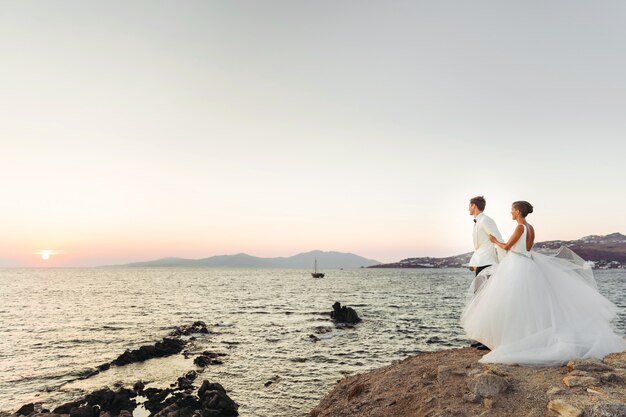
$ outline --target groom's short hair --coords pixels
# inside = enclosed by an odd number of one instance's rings
[[[486,205],[486,201],[484,197],[482,196],[478,196],[471,199],[470,200],[470,204],[475,204],[477,207],[481,212],[484,211]]]

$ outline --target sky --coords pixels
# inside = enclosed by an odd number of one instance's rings
[[[315,249],[350,252],[386,263],[415,256],[447,256],[472,251],[472,222],[467,210],[470,197],[485,195],[488,209],[505,237],[514,230],[509,207],[514,200],[529,200],[536,209],[527,219],[536,227],[537,240],[574,239],[593,234],[626,233],[626,116],[626,3],[619,1],[291,1],[10,1],[0,0],[0,266],[97,266],[172,256],[195,258],[244,252],[256,256],[288,256]]]

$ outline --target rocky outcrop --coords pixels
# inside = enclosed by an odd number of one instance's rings
[[[208,334],[210,333],[205,322],[201,321],[196,321],[190,325],[177,326],[174,330],[169,333],[169,337],[166,337],[152,345],[145,345],[133,350],[128,350],[110,363],[101,365],[94,371],[89,370],[85,371],[85,378],[96,374],[100,371],[108,369],[111,365],[121,366],[137,362],[141,362],[153,358],[170,356],[181,352],[187,343],[187,340],[181,338],[181,336],[190,336],[198,334]]]
[[[110,363],[114,365],[120,366],[136,362],[140,362],[152,358],[169,356],[181,352],[185,346],[186,342],[180,339],[174,338],[164,338],[163,340],[153,345],[146,345],[134,350],[128,350]]]
[[[536,417],[543,416],[626,417],[626,352],[611,354],[601,360],[573,360],[565,366],[545,368],[495,364],[482,364],[478,362],[484,352],[468,348],[419,354],[388,366],[362,374],[344,378],[333,389],[310,413],[311,417],[346,417],[350,416],[369,417],[414,417],[473,416],[486,415],[496,417],[515,416]]]
[[[144,383],[140,381],[135,384],[132,389],[126,388],[121,388],[116,391],[106,388],[95,391],[75,401],[67,403],[55,408],[52,413],[47,410],[35,411],[35,405],[31,403],[23,406],[10,417],[28,416],[33,417],[132,417],[134,411],[138,406],[136,399],[139,394],[147,400],[140,406],[148,411],[151,417],[226,417],[238,415],[238,405],[227,394],[225,389],[219,384],[204,380],[194,396],[193,391],[197,388],[192,384],[198,375],[195,371],[190,371],[179,378],[172,388],[163,389],[154,387],[146,388]]]
[[[350,307],[343,306],[338,302],[333,303],[333,310],[330,314],[331,318],[337,323],[342,323],[355,324],[361,322],[361,320],[358,315],[354,309]]]
[[[68,414],[72,417],[97,417],[102,413],[107,413],[111,416],[118,416],[123,410],[132,411],[137,405],[134,399],[138,393],[132,389],[122,388],[117,391],[113,391],[107,387],[93,392],[82,398],[76,401],[64,404],[52,410],[54,414]],[[48,417],[45,413],[41,413],[41,417]]]
[[[116,391],[106,388],[95,391],[77,400],[58,406],[51,412],[41,407],[41,403],[33,403],[25,404],[12,414],[0,412],[0,417],[36,416],[49,417],[132,417],[132,413],[138,405],[135,399],[139,394],[146,399],[141,406],[153,416],[168,417],[190,417],[233,416],[237,415],[238,405],[230,399],[221,385],[204,381],[196,397],[192,395],[197,386],[193,384],[199,373],[192,369],[167,388],[146,387],[143,381],[136,382],[131,389],[122,387]],[[165,338],[153,345],[145,345],[133,350],[128,350],[111,362],[81,371],[76,374],[77,379],[85,379],[109,369],[111,365],[120,366],[153,358],[165,357],[179,353],[195,339],[195,335],[210,333],[203,321],[197,321],[192,324],[177,327]],[[205,351],[194,360],[195,364],[202,367],[210,365],[223,364],[217,358],[226,354]],[[189,350],[184,352],[190,354]]]
[[[122,366],[132,363],[139,362],[154,358],[170,356],[181,352],[187,344],[189,340],[193,340],[197,334],[208,334],[210,333],[204,321],[197,321],[189,325],[177,326],[174,330],[169,333],[169,337],[166,337],[152,345],[145,345],[133,350],[127,350],[117,358],[109,363],[104,363],[94,368],[89,368],[81,371],[76,374],[77,379],[86,379],[110,368],[111,365]],[[180,338],[183,336],[192,336],[189,338]],[[215,361],[209,364],[215,364],[221,361]]]
[[[19,408],[16,412],[17,415],[22,415],[26,416],[34,412],[35,410],[34,404],[32,403],[31,403],[23,405],[20,409]]]
[[[170,334],[171,337],[186,336],[190,336],[194,334],[206,334],[210,333],[205,322],[201,321],[197,321],[190,325],[185,325],[176,327]]]
[[[212,365],[220,365],[224,362],[216,358],[227,355],[223,353],[217,353],[208,351],[204,351],[201,355],[197,356],[194,360],[194,364],[200,367],[204,367]]]

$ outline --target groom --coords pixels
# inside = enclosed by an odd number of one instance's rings
[[[469,214],[474,217],[473,240],[475,250],[469,262],[469,268],[477,276],[485,269],[499,262],[500,251],[490,240],[488,235],[493,234],[499,241],[503,241],[501,235],[494,220],[483,213],[486,205],[486,201],[483,196],[478,196],[471,199],[469,205]],[[485,275],[476,279],[474,283],[474,292],[489,278],[486,274],[490,271],[485,271]],[[470,345],[480,350],[488,350],[488,348],[479,342],[474,342]]]
[[[499,249],[489,239],[490,234],[494,235],[499,241],[503,241],[501,235],[494,220],[483,213],[486,205],[486,201],[483,196],[478,196],[471,199],[469,205],[469,214],[474,217],[473,240],[475,250],[469,262],[469,269],[474,272],[476,276],[484,269],[499,262],[500,253],[496,250]]]

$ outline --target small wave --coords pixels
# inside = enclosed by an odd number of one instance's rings
[[[115,330],[113,331],[121,330],[125,330],[125,328],[123,327],[119,327],[107,325],[104,326],[103,325],[101,329],[106,330]],[[99,330],[96,328],[92,330]]]
[[[422,351],[418,349],[412,350],[405,349],[401,349],[394,352],[395,355],[399,355],[403,356],[408,355],[415,355],[421,353],[422,353]]]
[[[65,372],[67,373],[62,373],[46,375],[36,375],[28,376],[16,375],[14,379],[8,379],[4,381],[8,384],[19,383],[26,383],[32,381],[62,381],[66,382],[74,377],[74,372]]]

